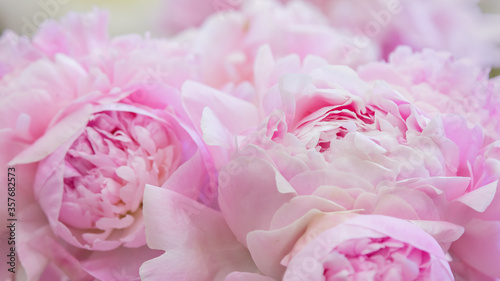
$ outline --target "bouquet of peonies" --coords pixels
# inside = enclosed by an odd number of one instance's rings
[[[0,121],[2,221],[7,225],[1,228],[2,280],[67,280],[280,281],[449,280],[500,281],[500,78],[490,78],[490,68],[500,66],[500,19],[482,13],[472,0],[335,0],[293,1],[255,0],[165,0],[161,27],[169,37],[155,38],[133,34],[109,38],[106,12],[98,10],[85,14],[70,13],[59,21],[45,21],[31,39],[6,30],[0,39]]]

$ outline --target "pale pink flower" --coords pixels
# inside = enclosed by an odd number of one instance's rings
[[[352,212],[367,215],[376,214],[412,221],[437,240],[445,253],[450,249],[453,262],[460,261],[463,255],[459,252],[460,238],[465,227],[464,237],[471,237],[476,243],[480,241],[467,225],[474,222],[471,217],[497,209],[494,205],[499,175],[495,145],[485,146],[482,126],[468,127],[464,117],[427,112],[425,106],[415,105],[401,93],[401,88],[382,80],[371,82],[364,81],[350,68],[343,66],[332,66],[320,59],[308,56],[302,64],[291,56],[276,61],[264,46],[256,60],[256,104],[230,96],[226,99],[225,93],[194,83],[185,83],[184,88],[186,109],[195,122],[216,158],[226,164],[219,173],[219,204],[222,215],[237,241],[248,248],[252,254],[252,258],[264,275],[279,279],[285,269],[279,265],[284,255],[274,264],[258,258],[280,253],[286,249],[277,243],[272,251],[271,242],[257,254],[250,242],[250,235],[259,231],[270,231],[287,226],[314,208],[322,212]],[[486,262],[484,267],[473,266],[476,271],[496,277],[495,268]],[[227,278],[263,279],[259,275],[232,273]],[[206,98],[206,103],[198,101],[203,94]],[[488,235],[488,241],[494,241],[494,235]],[[169,247],[163,245],[160,249],[168,251]],[[486,251],[478,247],[477,254]],[[227,162],[227,155],[234,152]]]

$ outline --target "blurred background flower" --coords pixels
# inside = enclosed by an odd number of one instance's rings
[[[20,1],[4,0],[0,0],[0,30],[10,29],[14,31],[18,34],[29,36],[33,35],[36,29],[43,21],[50,18],[59,19],[70,11],[83,12],[91,11],[95,7],[109,11],[110,18],[109,27],[110,35],[119,35],[129,33],[143,33],[150,30],[154,35],[159,33],[157,28],[160,15],[159,10],[162,4],[162,0],[24,0]]]
[[[143,34],[148,31],[154,36],[171,35],[186,27],[200,25],[206,17],[214,13],[240,6],[247,0],[211,0],[191,1],[151,0],[32,0],[14,1],[10,0],[0,0],[0,33],[7,29],[12,30],[18,34],[30,37],[34,34],[42,22],[48,19],[59,19],[70,11],[87,12],[95,7],[109,11],[110,18],[109,25],[109,32],[111,36],[133,33]],[[500,14],[500,0],[479,0],[479,6],[485,14]],[[500,69],[496,68],[491,71],[491,77],[500,75]],[[492,20],[492,25],[495,25],[496,20]]]
[[[496,0],[481,0],[479,4],[483,12],[488,13],[496,14],[500,14],[500,1]],[[500,75],[500,68],[496,68],[492,70],[490,74],[490,77],[494,77]]]
[[[500,1],[496,0],[481,0],[479,4],[482,10],[486,13],[500,13]]]
[[[186,18],[182,16],[183,10],[178,7],[187,8],[181,3],[172,1],[156,0],[24,0],[20,1],[4,0],[0,0],[0,31],[10,29],[19,34],[30,35],[32,34],[24,34],[23,29],[28,30],[32,23],[36,27],[44,20],[50,18],[58,19],[64,15],[69,11],[84,12],[90,11],[93,7],[108,10],[110,14],[110,31],[111,35],[118,35],[126,33],[142,33],[146,31],[150,31],[154,34],[161,34],[160,27],[161,23],[168,22],[173,25],[185,25]],[[500,1],[494,0],[481,0],[479,4],[484,13],[500,13]],[[221,1],[214,0],[212,7],[214,11],[205,11],[207,15],[223,8],[221,5],[216,4]],[[240,5],[243,0],[229,0],[228,3],[236,2]],[[199,6],[186,7],[192,9],[199,10]],[[168,13],[170,17],[161,16],[161,14],[165,15]],[[192,13],[197,11],[183,11]],[[203,15],[203,10],[198,12]],[[173,11],[169,14],[167,10]]]

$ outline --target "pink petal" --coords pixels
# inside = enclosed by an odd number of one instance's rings
[[[154,258],[161,255],[161,251],[149,249],[147,246],[136,248],[130,248],[120,247],[112,251],[100,252],[102,251],[94,251],[89,257],[82,261],[82,265],[85,270],[94,277],[100,280],[140,280],[139,269],[143,262]]]
[[[149,248],[165,250],[164,254],[154,259],[145,262],[140,269],[141,280],[222,280],[232,271],[255,272],[256,268],[246,248],[237,241],[226,224],[220,213],[184,196],[169,190],[148,185],[145,190],[144,197],[144,213],[147,239]]]
[[[460,226],[444,221],[436,221],[420,220],[410,221],[429,234],[434,237],[434,239],[440,243],[452,242],[460,238],[464,231],[464,228]]]
[[[204,108],[208,107],[213,111],[215,115],[230,132],[235,134],[256,126],[259,119],[259,115],[256,107],[250,103],[201,84],[189,81],[182,86],[183,103],[186,110],[193,121],[195,126],[200,130],[202,116]]]
[[[68,116],[47,130],[48,131],[31,146],[16,156],[10,163],[11,165],[35,162],[39,161],[47,156],[74,136],[86,126],[90,115],[92,112],[92,106],[88,105],[82,107],[68,115]]]
[[[275,229],[284,227],[292,223],[300,218],[310,211],[314,209],[324,212],[330,212],[345,211],[346,209],[338,204],[332,201],[316,196],[298,196],[293,198],[287,203],[283,204],[275,213],[272,220],[270,229]]]
[[[295,196],[293,190],[286,180],[267,162],[258,158],[241,157],[236,159],[222,170],[219,179],[219,205],[228,225],[240,242],[246,245],[246,235],[251,231],[261,229],[267,230],[270,226],[272,217],[277,210],[285,203]],[[233,171],[227,169],[231,165],[239,167]]]
[[[312,210],[299,219],[296,220],[291,224],[279,229],[269,231],[257,230],[249,233],[247,237],[248,249],[249,249],[256,264],[263,273],[278,280],[282,277],[286,269],[286,267],[281,264],[282,260],[292,251],[298,239],[302,236],[311,220],[320,212],[316,210]]]
[[[456,200],[462,203],[479,212],[484,212],[492,202],[497,192],[497,189],[499,185],[499,180],[488,184],[470,192],[469,192],[458,198]]]
[[[496,221],[486,221],[475,219],[466,225],[465,232],[461,238],[452,244],[450,250],[453,254],[458,256],[461,260],[479,271],[496,278],[500,278],[500,268],[498,265],[498,261],[500,261],[500,222]]]
[[[199,192],[204,188],[207,183],[207,170],[203,158],[198,150],[195,155],[181,165],[170,177],[161,187],[177,192],[190,198],[194,199],[198,198]],[[215,194],[206,194],[204,195],[210,198],[206,198],[211,201],[215,198]]]

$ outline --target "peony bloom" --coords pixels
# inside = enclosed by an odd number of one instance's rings
[[[196,146],[184,129],[177,124],[175,118],[169,117],[160,118],[138,108],[123,104],[113,104],[98,109],[88,116],[88,123],[67,141],[39,163],[34,187],[36,195],[55,233],[74,246],[91,250],[111,250],[119,246],[137,247],[145,244],[141,210],[143,190],[146,184],[163,185],[181,165],[193,156]],[[69,117],[60,121],[66,123],[78,123],[74,116]],[[56,134],[43,135],[47,138],[55,138]],[[198,194],[188,194],[196,199]]]
[[[133,35],[109,39],[105,31],[106,15],[97,11],[83,16],[72,14],[63,20],[67,25],[48,22],[30,42],[20,42],[17,46],[36,51],[37,56],[14,62],[2,78],[0,91],[2,128],[0,142],[12,149],[2,159],[2,165],[14,165],[19,172],[18,195],[22,204],[18,206],[18,217],[24,223],[19,225],[17,250],[21,267],[27,280],[91,280],[138,279],[138,270],[143,261],[153,258],[157,253],[146,246],[142,208],[142,195],[146,184],[160,185],[195,199],[202,197],[208,205],[213,198],[210,192],[212,172],[208,172],[211,160],[201,139],[193,129],[181,105],[180,85],[187,79],[199,79],[195,64],[184,45],[177,41],[154,40]],[[198,171],[196,177],[189,176],[192,189],[179,184],[191,171]]]
[[[249,280],[281,280],[293,258],[283,259],[292,250],[289,242],[276,238],[286,236],[289,232],[300,233],[300,219],[313,209],[323,213],[340,212],[354,213],[363,216],[380,215],[410,221],[429,234],[454,263],[465,263],[464,270],[470,269],[495,278],[495,268],[488,263],[472,262],[459,247],[463,237],[479,243],[481,237],[468,226],[479,213],[493,221],[487,225],[487,241],[496,241],[493,229],[497,184],[499,180],[496,144],[485,141],[483,128],[479,125],[467,126],[467,119],[459,116],[435,113],[423,102],[413,102],[407,98],[403,88],[384,80],[366,81],[350,68],[343,66],[333,66],[318,58],[308,56],[302,63],[290,56],[275,61],[268,46],[259,50],[255,65],[256,104],[232,96],[224,100],[224,93],[196,83],[186,83],[183,88],[185,108],[197,125],[217,162],[222,168],[219,174],[219,201],[220,212],[237,242],[247,248],[260,272],[234,272],[227,275],[227,281],[245,277]],[[401,244],[406,254],[415,250],[417,265],[422,257],[428,257],[423,248],[399,238],[390,241],[386,248]],[[431,269],[425,273],[437,280],[452,278],[442,252],[430,251],[439,257],[435,265],[442,268],[434,276]],[[325,257],[341,244],[359,243],[360,250],[385,241],[371,240],[340,241],[326,252]],[[394,267],[403,270],[412,278],[417,278],[415,266],[398,264]],[[172,246],[152,238],[147,243],[157,243],[154,248],[164,250],[168,253]],[[256,233],[273,233],[265,245],[261,246]],[[379,264],[373,261],[377,270],[368,274],[385,274],[387,263]],[[362,275],[364,268],[354,266],[349,260],[349,272]],[[148,272],[153,272],[159,264],[148,263]],[[203,92],[208,102],[196,102]],[[291,235],[290,241],[297,241],[300,237]],[[168,276],[171,270],[157,270]],[[424,268],[428,263],[424,262],[417,268]],[[364,258],[363,254],[357,252],[356,257]],[[157,274],[148,275],[153,281]],[[152,222],[146,228],[154,227]],[[486,251],[482,248],[476,254]]]

